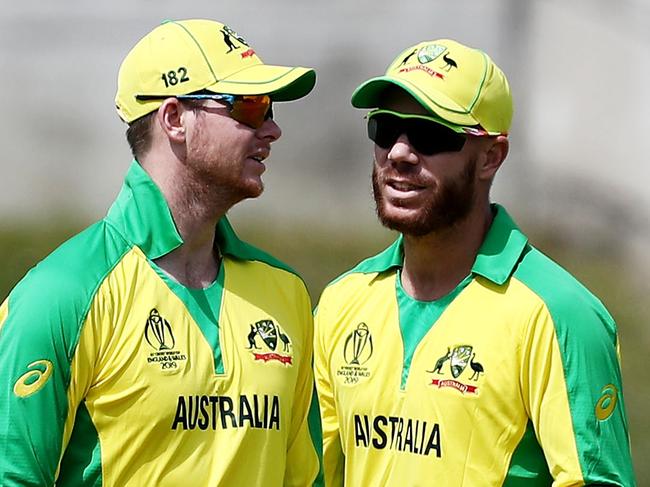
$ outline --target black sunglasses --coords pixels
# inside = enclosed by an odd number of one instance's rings
[[[386,110],[375,110],[368,115],[368,136],[375,144],[384,149],[390,149],[402,134],[406,135],[412,147],[421,154],[428,156],[446,152],[458,152],[462,150],[466,140],[466,136],[447,127],[433,118],[422,115],[408,115]]]
[[[173,97],[179,100],[213,100],[226,103],[231,117],[236,120],[252,128],[258,129],[266,120],[273,118],[272,99],[267,95],[239,95],[221,94],[201,92],[192,94],[182,95],[136,95],[135,98],[140,101],[155,100],[160,100]]]

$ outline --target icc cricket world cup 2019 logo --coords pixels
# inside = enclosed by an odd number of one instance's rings
[[[147,362],[153,366],[159,366],[161,370],[167,373],[174,373],[179,371],[183,362],[187,360],[186,355],[180,351],[175,349],[176,345],[176,341],[170,323],[162,316],[156,308],[152,308],[146,321],[144,334],[144,338],[154,351],[149,353]]]
[[[146,323],[145,336],[146,340],[151,346],[159,351],[173,349],[175,343],[175,339],[172,332],[171,327],[168,321],[161,317],[157,309],[153,308],[150,313]]]
[[[347,337],[344,350],[344,355],[346,362],[350,365],[362,365],[370,358],[373,352],[373,346],[372,337],[366,324],[362,322],[357,327],[351,334]]]
[[[370,330],[366,323],[360,322],[357,326],[347,337],[344,343],[343,350],[343,357],[347,365],[342,365],[337,371],[337,375],[343,384],[352,385],[358,384],[361,380],[368,379],[371,374],[370,369],[365,366],[372,356],[374,351],[373,340]]]

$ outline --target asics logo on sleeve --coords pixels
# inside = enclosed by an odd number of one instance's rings
[[[53,364],[47,360],[39,360],[29,364],[28,368],[34,368],[21,376],[14,385],[14,394],[19,397],[24,398],[29,396],[39,391],[45,384],[49,378],[53,370]]]
[[[612,415],[618,400],[618,391],[615,385],[611,384],[607,384],[601,391],[601,396],[598,401],[595,408],[595,413],[597,418],[602,421],[606,420]]]

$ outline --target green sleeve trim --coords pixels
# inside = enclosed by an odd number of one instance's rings
[[[552,319],[561,355],[576,445],[585,484],[620,482],[620,485],[631,486],[635,484],[629,445],[628,423],[622,393],[622,381],[617,352],[617,333],[614,321],[600,301],[570,274],[536,249],[530,248],[515,272],[514,276],[541,298],[548,309]],[[617,391],[617,403],[605,418],[596,410],[602,402],[604,387],[613,384]]]

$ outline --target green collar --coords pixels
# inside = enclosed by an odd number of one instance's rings
[[[118,230],[129,242],[139,247],[149,259],[153,260],[165,255],[184,243],[177,229],[170,210],[162,193],[158,187],[138,162],[134,160],[129,169],[122,188],[116,200],[109,210],[105,220]],[[216,225],[216,241],[222,254],[227,254],[242,260],[261,260],[277,267],[291,269],[267,254],[239,239],[235,233],[227,218],[223,216]]]
[[[480,248],[471,271],[488,279],[499,285],[504,284],[510,277],[528,245],[528,237],[519,229],[505,209],[499,205],[491,205],[496,214],[491,226]]]
[[[483,243],[480,248],[472,268],[472,273],[480,275],[500,285],[506,282],[513,272],[515,267],[526,247],[528,242],[527,238],[516,225],[505,209],[501,205],[493,204],[492,208],[495,213],[495,217]],[[394,243],[381,253],[362,262],[348,273],[360,272],[364,273],[383,272],[395,267],[402,267],[404,258],[403,251],[403,237],[401,234]]]

